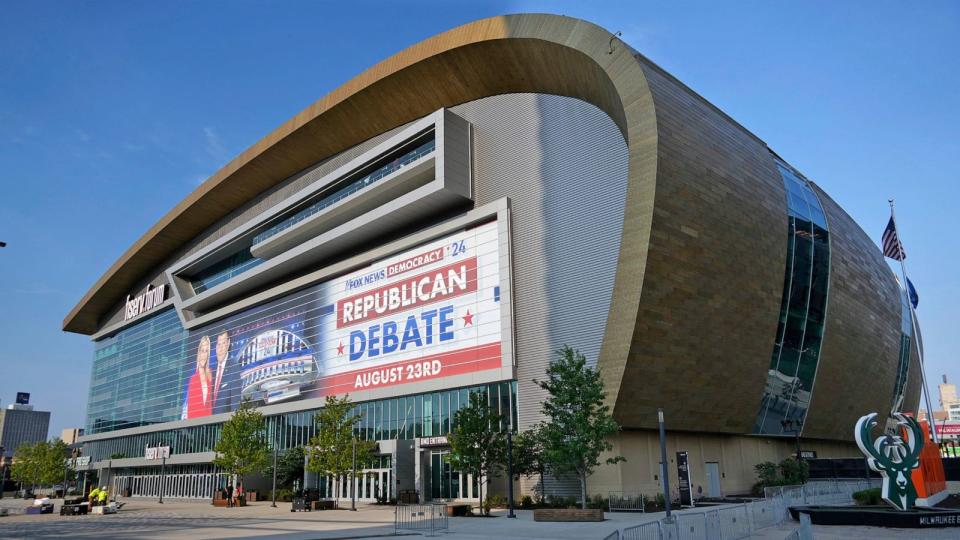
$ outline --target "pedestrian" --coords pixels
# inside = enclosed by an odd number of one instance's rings
[[[227,489],[227,495],[228,507],[232,507],[233,505],[233,489],[232,485],[228,485],[226,489]]]

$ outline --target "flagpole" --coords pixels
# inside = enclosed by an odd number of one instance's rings
[[[935,426],[931,431],[931,436],[935,444],[939,444],[939,438],[936,433],[934,416],[929,393],[926,382],[925,369],[920,336],[912,301],[910,297],[910,282],[907,276],[902,238],[896,222],[894,206],[894,199],[889,199],[892,220],[896,234],[897,246],[900,255],[899,260],[904,281],[903,286],[907,296],[907,302],[910,314],[911,322],[917,350],[920,369],[921,384],[925,401],[930,425]]]

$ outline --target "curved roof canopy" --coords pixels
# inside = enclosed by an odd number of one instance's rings
[[[423,116],[434,110],[492,95],[515,92],[540,92],[575,97],[594,104],[612,117],[629,141],[626,102],[644,93],[642,76],[630,49],[604,29],[584,21],[556,15],[511,15],[479,20],[429,38],[377,64],[300,112],[224,166],[158,221],[105,272],[63,320],[63,330],[91,335],[98,330],[99,321],[151,272],[165,264],[176,251],[213,224],[269,187],[317,162],[386,131]],[[633,85],[635,95],[623,95]]]

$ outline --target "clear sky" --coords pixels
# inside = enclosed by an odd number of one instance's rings
[[[17,391],[30,391],[37,408],[52,411],[51,436],[65,427],[83,426],[93,346],[87,337],[60,332],[62,318],[115,259],[165,213],[227,161],[306,106],[379,60],[434,34],[478,18],[514,12],[551,12],[589,19],[611,30],[739,121],[827,191],[878,241],[888,218],[887,198],[895,198],[912,281],[918,287],[929,375],[935,384],[943,372],[960,383],[960,334],[957,324],[960,213],[958,161],[960,157],[960,2],[638,2],[450,2],[419,3],[215,1],[211,2],[5,1],[0,19],[0,239],[9,243],[0,252],[0,401],[9,404]]]

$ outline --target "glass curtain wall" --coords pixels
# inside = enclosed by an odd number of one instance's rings
[[[370,440],[411,439],[415,438],[447,435],[455,426],[453,420],[457,411],[468,405],[470,393],[486,394],[488,405],[502,417],[501,429],[507,429],[510,417],[516,427],[516,381],[508,381],[479,386],[359,403],[353,408],[353,414],[362,415],[356,429],[359,437]],[[145,446],[170,446],[172,455],[213,451],[223,424],[202,425],[88,442],[85,446],[85,453],[95,461],[120,458],[142,457]],[[306,445],[317,432],[313,418],[319,408],[266,417],[266,442],[276,440],[280,450]]]
[[[787,259],[779,321],[766,384],[753,433],[768,435],[791,435],[801,430],[809,405],[819,359],[826,314],[830,258],[829,228],[820,202],[806,179],[783,162],[777,159],[777,165],[786,188],[788,213]]]

